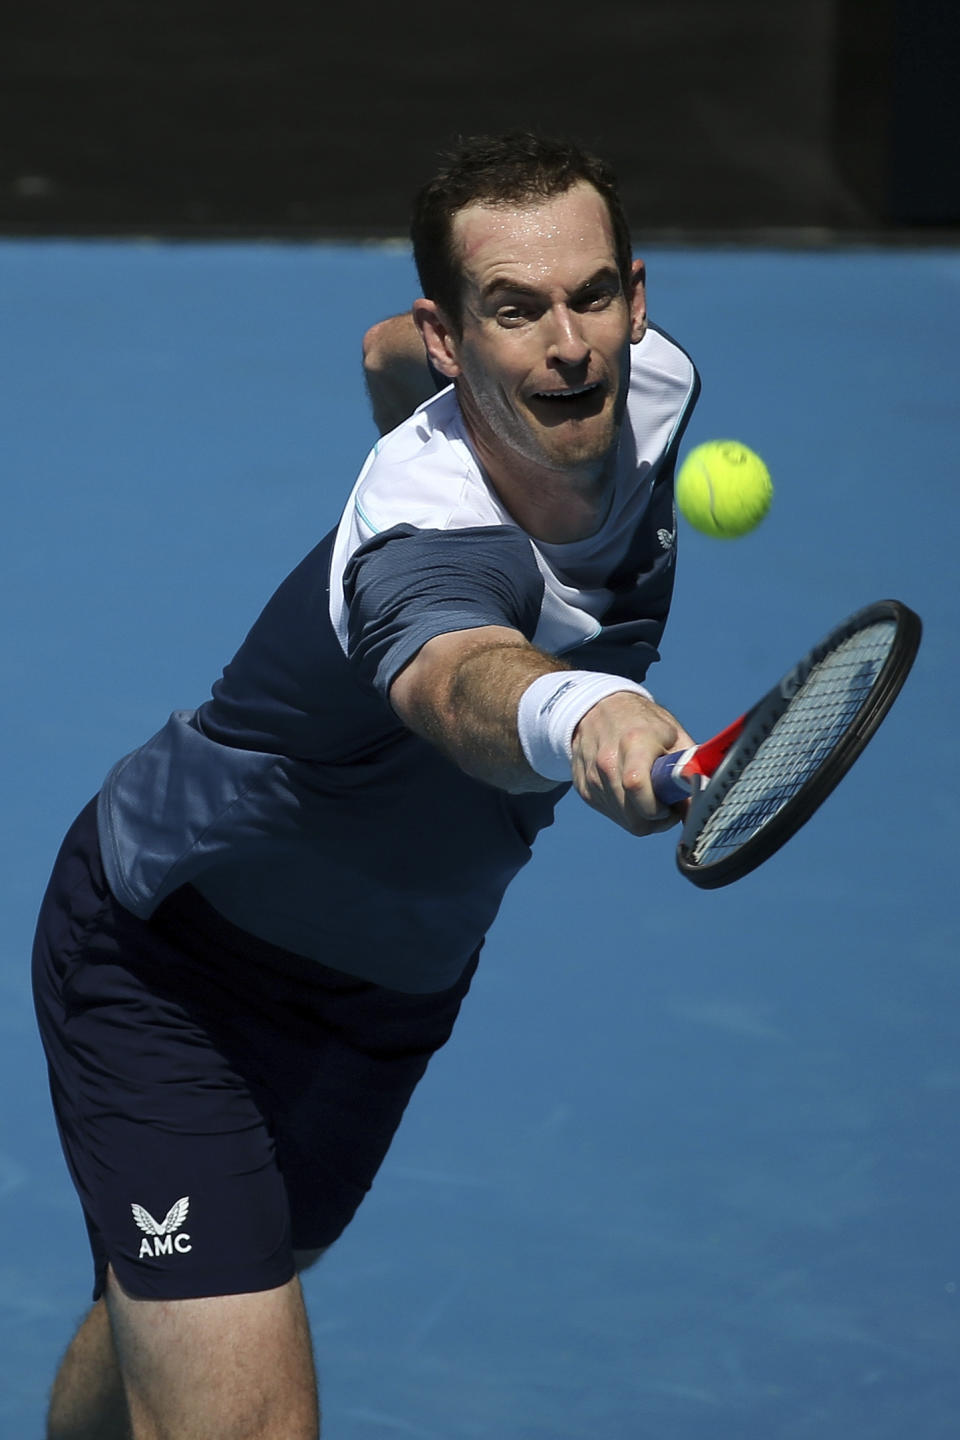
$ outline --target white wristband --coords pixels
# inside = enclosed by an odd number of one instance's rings
[[[586,671],[555,671],[540,676],[530,684],[520,698],[517,717],[519,739],[525,756],[532,769],[544,778],[567,782],[571,777],[572,737],[578,723],[595,704],[610,694],[626,691],[653,698],[645,687],[622,677]]]

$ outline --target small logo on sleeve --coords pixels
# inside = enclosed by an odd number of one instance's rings
[[[162,1222],[158,1222],[143,1206],[134,1203],[131,1207],[135,1223],[143,1233],[138,1258],[157,1257],[174,1253],[185,1254],[192,1250],[190,1234],[178,1233],[186,1220],[190,1202],[188,1197],[182,1197],[173,1204]]]

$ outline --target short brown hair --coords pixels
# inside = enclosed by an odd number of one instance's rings
[[[492,205],[529,204],[561,195],[581,181],[591,184],[606,202],[613,230],[617,263],[625,292],[629,292],[632,258],[630,232],[612,167],[569,140],[543,136],[527,131],[513,131],[501,135],[470,137],[444,156],[444,166],[420,191],[414,201],[411,232],[415,260],[423,295],[437,303],[458,328],[462,319],[462,273],[452,240],[453,217],[461,210],[478,202]]]

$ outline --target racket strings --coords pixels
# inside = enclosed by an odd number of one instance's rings
[[[788,706],[728,788],[714,812],[708,817],[692,849],[691,858],[697,863],[714,862],[741,847],[788,804],[828,758],[859,715],[889,655],[898,628],[892,620],[882,620],[851,635],[814,665]]]

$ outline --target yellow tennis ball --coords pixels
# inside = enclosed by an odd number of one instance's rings
[[[736,538],[753,530],[769,511],[773,488],[768,468],[757,454],[739,442],[724,440],[706,442],[693,449],[684,460],[676,480],[676,498],[679,509],[692,526],[706,535],[721,538]]]

